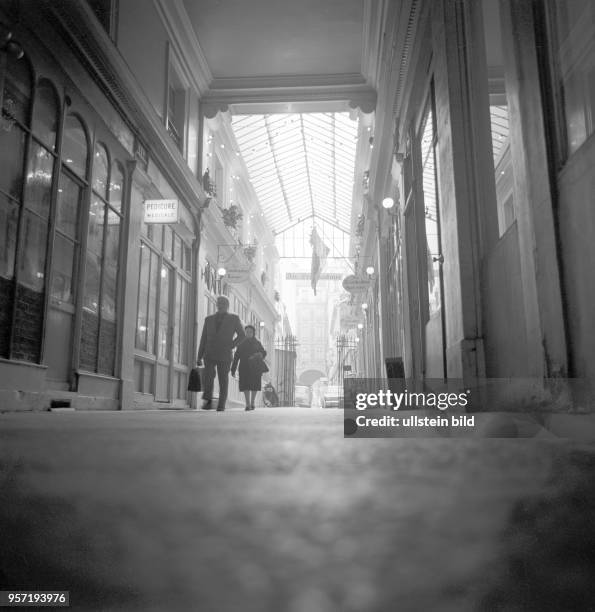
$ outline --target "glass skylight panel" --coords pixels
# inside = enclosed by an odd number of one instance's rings
[[[235,116],[231,120],[238,145],[245,162],[261,206],[273,230],[277,233],[283,232],[298,220],[312,217],[339,226],[345,232],[350,233],[350,227],[356,142],[357,138],[357,122],[351,120],[348,113],[308,113],[302,114],[249,115]]]

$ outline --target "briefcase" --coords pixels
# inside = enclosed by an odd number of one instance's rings
[[[201,391],[200,367],[194,367],[190,372],[188,383],[188,391],[197,392]]]

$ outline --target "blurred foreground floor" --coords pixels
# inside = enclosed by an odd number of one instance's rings
[[[72,610],[121,610],[227,612],[345,612],[507,610],[595,610],[595,455],[593,446],[554,439],[343,439],[343,411],[300,408],[217,412],[153,412],[0,414],[0,587],[70,590]]]

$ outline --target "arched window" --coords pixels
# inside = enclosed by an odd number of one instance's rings
[[[39,83],[37,88],[32,127],[35,134],[44,145],[49,149],[55,151],[59,114],[59,103],[55,88],[49,81],[42,79]]]
[[[58,191],[52,270],[51,293],[52,297],[62,303],[74,303],[74,286],[75,268],[79,243],[78,231],[81,208],[81,201],[84,190],[84,184],[81,179],[85,179],[88,155],[88,144],[86,132],[79,118],[73,115],[68,115],[65,121],[63,133],[62,156],[62,169]]]
[[[14,335],[15,287],[15,276],[17,268],[17,243],[18,229],[22,213],[23,186],[26,145],[28,137],[32,96],[32,69],[26,56],[18,59],[13,55],[7,53],[3,78],[2,105],[0,125],[0,356],[35,360],[38,356],[38,351],[33,349],[33,355],[23,354],[14,355],[14,348],[11,339]]]
[[[93,189],[98,195],[104,199],[107,197],[107,192],[109,172],[109,162],[106,148],[101,143],[96,146],[93,162]]]
[[[29,125],[30,112],[32,97],[32,87],[33,79],[31,66],[27,57],[23,57],[19,59],[14,55],[9,53],[7,56],[6,73],[3,96],[3,119],[15,121],[22,125]]]
[[[109,152],[103,144],[97,144],[93,157],[92,185],[93,189],[89,213],[86,262],[83,301],[83,321],[81,339],[80,366],[85,370],[110,375],[114,375],[117,338],[117,284],[118,280],[122,206],[121,202],[124,183],[124,175],[120,166],[115,162],[110,166]]]
[[[86,133],[79,118],[74,115],[68,115],[65,122],[62,149],[62,159],[67,168],[76,174],[81,177],[85,177],[86,173],[88,153],[88,143]]]
[[[111,207],[120,212],[122,208],[122,200],[124,177],[122,170],[117,163],[114,163],[112,171],[112,175],[109,190],[109,199]]]
[[[25,211],[25,219],[23,227],[23,241],[20,248],[23,255],[20,259],[19,273],[18,277],[19,283],[40,294],[44,292],[45,284],[45,264],[47,257],[47,237],[51,204],[52,185],[54,176],[56,135],[59,115],[58,99],[53,85],[48,80],[41,80],[38,85],[33,109],[32,130],[32,138],[29,149],[24,195]]]

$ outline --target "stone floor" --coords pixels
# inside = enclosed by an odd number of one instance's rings
[[[344,439],[342,411],[299,408],[217,412],[170,411],[0,414],[0,587],[70,590],[72,610],[114,610],[244,612],[526,611],[595,611],[595,444],[551,439]]]

